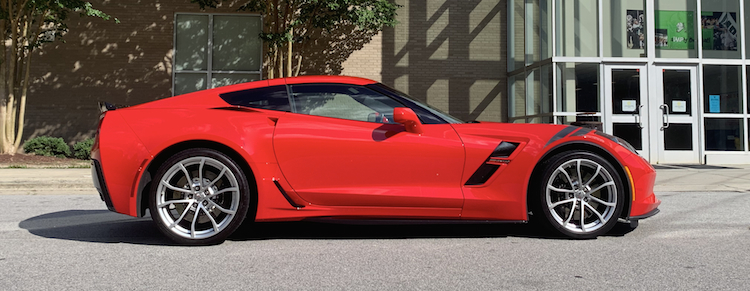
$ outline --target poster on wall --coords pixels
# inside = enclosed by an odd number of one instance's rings
[[[626,29],[627,47],[630,49],[641,49],[645,48],[644,37],[645,27],[644,10],[626,10]]]
[[[656,23],[655,32],[656,49],[661,49],[682,50],[693,49],[695,44],[694,24],[693,11],[656,11],[655,16]]]
[[[704,12],[701,13],[702,34],[703,50],[720,50],[737,51],[737,29],[738,25],[736,21],[736,13],[732,12]]]

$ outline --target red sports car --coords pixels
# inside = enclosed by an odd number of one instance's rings
[[[161,232],[176,242],[186,244],[212,244],[222,242],[244,222],[320,219],[374,220],[387,222],[436,220],[448,223],[474,221],[523,222],[535,220],[562,234],[575,238],[591,238],[608,232],[617,222],[636,225],[638,220],[657,214],[659,202],[653,192],[656,171],[623,140],[591,129],[562,125],[464,122],[375,81],[355,77],[313,76],[258,81],[192,93],[125,108],[104,104],[92,154],[94,183],[109,210],[141,218],[148,211]]]

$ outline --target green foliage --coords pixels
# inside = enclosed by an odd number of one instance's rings
[[[25,143],[23,147],[25,152],[30,154],[46,156],[53,156],[63,158],[72,155],[69,147],[62,138],[55,138],[47,136],[40,136],[29,140]]]
[[[94,8],[90,2],[81,0],[0,0],[0,106],[4,111],[0,119],[0,125],[2,136],[0,136],[0,151],[4,153],[15,153],[21,144],[25,122],[26,104],[29,86],[32,82],[31,68],[32,56],[35,50],[47,43],[60,40],[68,30],[67,22],[69,13],[77,13],[83,16],[97,17],[107,20],[113,19],[110,15]],[[118,19],[114,18],[115,22],[119,23]]]
[[[94,8],[90,2],[79,0],[7,0],[15,11],[13,11],[13,16],[19,18],[19,27],[23,27],[25,23],[31,24],[31,27],[38,26],[43,28],[38,31],[40,36],[43,34],[54,35],[54,39],[60,39],[69,30],[66,21],[70,13],[78,13],[82,16],[87,16],[101,18],[105,20],[113,20],[119,24],[119,20],[107,14],[100,10]],[[53,41],[51,38],[41,37],[36,38],[37,35],[20,36],[26,38],[31,41],[26,44],[27,49],[32,49],[40,46],[44,43]],[[13,21],[9,18],[10,14],[8,8],[4,6],[0,8],[0,20],[4,20]],[[25,1],[25,7],[21,6]],[[9,37],[10,33],[4,36]]]
[[[306,6],[302,4],[299,18],[301,23],[305,23],[310,22],[313,27],[320,28],[327,30],[340,25],[355,24],[360,30],[377,31],[381,30],[385,26],[393,27],[398,23],[395,18],[397,9],[401,6],[386,0],[307,0]]]
[[[90,138],[83,141],[76,143],[73,147],[73,156],[78,159],[85,160],[91,159],[90,158],[91,150],[93,146],[94,140],[94,138]]]
[[[258,12],[264,15],[268,21],[276,16],[284,23],[282,31],[270,31],[268,26],[260,36],[265,42],[275,44],[284,43],[290,40],[300,43],[310,36],[299,35],[300,31],[306,32],[310,29],[330,30],[342,25],[354,25],[360,30],[378,32],[386,26],[393,27],[398,23],[396,19],[396,10],[402,6],[387,0],[294,0],[278,1],[279,6],[274,7],[274,0],[248,0],[237,10]],[[191,0],[192,3],[197,3],[201,9],[214,8],[223,1],[219,0]],[[288,15],[287,11],[298,11]],[[293,28],[295,35],[289,33]]]

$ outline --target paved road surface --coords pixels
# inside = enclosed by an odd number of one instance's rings
[[[639,228],[627,234],[582,241],[548,238],[524,225],[380,226],[329,225],[310,223],[280,223],[260,225],[254,235],[237,237],[220,245],[207,247],[184,247],[170,245],[157,231],[148,219],[136,219],[108,212],[96,195],[4,195],[0,222],[0,290],[138,290],[183,289],[229,290],[238,289],[279,290],[299,289],[318,290],[366,289],[383,290],[441,289],[446,290],[590,290],[598,289],[659,290],[750,290],[750,193],[738,192],[667,192],[658,194],[663,201],[661,214],[642,222]]]

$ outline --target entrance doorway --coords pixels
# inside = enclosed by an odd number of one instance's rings
[[[697,76],[695,66],[653,66],[649,71],[646,65],[605,65],[604,128],[606,132],[622,138],[632,144],[642,156],[652,163],[700,163],[698,149],[699,149]]]

